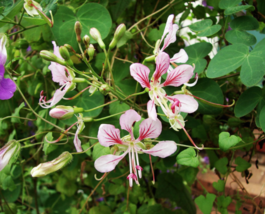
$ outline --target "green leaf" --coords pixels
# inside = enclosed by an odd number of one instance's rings
[[[237,165],[236,167],[236,171],[241,172],[242,172],[249,168],[250,166],[251,168],[251,164],[247,161],[244,159],[240,157],[237,157],[235,160],[235,164]]]
[[[226,173],[228,169],[227,167],[228,161],[227,157],[223,157],[225,158],[222,158],[216,161],[215,163],[215,167],[221,174],[225,174]]]
[[[99,106],[104,104],[104,96],[99,92],[98,91],[96,92],[91,96],[91,95],[87,89],[82,95],[82,97],[78,99],[78,104],[77,102],[76,106],[84,108],[84,110],[87,110],[92,109]],[[87,112],[83,112],[83,116],[86,117],[95,117],[99,116],[99,115],[102,111],[103,107],[102,107],[95,110]]]
[[[182,176],[183,180],[184,180],[190,185],[192,185],[194,182],[196,178],[197,174],[199,171],[199,169],[198,168],[183,166],[178,170],[178,173]],[[164,158],[163,161],[165,160]]]
[[[205,57],[210,53],[212,49],[212,45],[210,43],[202,42],[201,43],[197,43],[186,47],[185,50],[189,57],[188,61],[185,63],[191,65],[195,64],[195,68],[194,72],[196,73],[200,73],[203,72],[207,64],[207,61],[203,58]]]
[[[109,207],[108,206],[99,204],[98,206],[91,207],[89,210],[88,214],[103,214],[101,213],[107,214],[111,214],[111,211]]]
[[[239,43],[244,44],[248,46],[254,45],[257,41],[255,36],[247,32],[239,30],[229,30],[225,35],[225,39],[226,37],[227,41],[233,44],[235,44]]]
[[[177,156],[177,163],[183,165],[188,166],[195,167],[195,168],[199,166],[200,163],[197,155],[196,154],[195,150],[193,148],[189,148],[187,149],[186,149],[180,152]]]
[[[198,207],[199,207],[203,214],[209,214],[211,213],[214,201],[215,201],[216,195],[209,193],[208,192],[205,198],[203,195],[198,196],[195,200],[194,200]]]
[[[189,25],[189,28],[193,31],[197,32],[202,31],[212,26],[213,23],[211,19],[206,19],[201,21],[200,21],[193,24]]]
[[[38,117],[38,118],[36,122],[36,126],[38,126],[38,130],[40,131],[41,130],[49,130],[53,128],[53,125],[49,124],[42,120]],[[49,109],[44,109],[38,112],[39,116],[45,119],[54,124],[56,123],[56,119],[49,116]]]
[[[11,7],[9,7],[5,8],[4,13],[3,12],[4,18],[1,14],[0,16],[1,20],[6,21],[8,21],[13,20],[14,16],[16,16],[21,10],[23,6],[24,1],[23,0],[19,0]],[[0,22],[0,28],[6,24],[7,23]]]
[[[2,184],[3,191],[4,190],[14,191],[16,189],[16,185],[13,180],[12,176],[8,175],[4,180]]]
[[[12,168],[11,172],[11,176],[15,179],[19,177],[20,175],[21,177],[22,171],[22,167],[19,165],[13,165]]]
[[[2,191],[2,195],[8,203],[9,202],[14,202],[19,198],[21,191],[21,184],[16,184],[16,188],[12,191],[8,190],[4,190]]]
[[[241,141],[243,140],[240,137],[233,135],[230,136],[229,132],[221,132],[219,135],[219,146],[221,150],[226,151],[230,148],[236,145]]]
[[[207,77],[212,78],[220,77],[227,74],[236,69],[243,64],[245,60],[249,53],[249,47],[245,45],[241,44],[235,44],[226,47],[220,50],[211,61],[208,67],[207,72]]]
[[[137,214],[174,214],[177,212],[172,211],[168,209],[167,209],[160,204],[150,205],[145,204],[143,205],[137,210]]]
[[[182,209],[186,211],[188,214],[192,214],[196,213],[196,209],[193,201],[190,194],[184,185],[182,179],[182,177],[177,173],[169,174],[171,173],[163,173],[158,175],[158,185],[155,196],[157,198],[168,198],[173,201],[174,201],[179,205],[180,205]],[[181,193],[181,194],[178,193],[182,192]]]
[[[239,6],[226,8],[224,14],[227,15],[231,15],[235,13],[239,12],[243,10],[246,10],[251,8],[252,11],[253,9],[254,11],[255,7],[251,5],[243,5]]]
[[[264,105],[260,112],[259,117],[259,122],[261,127],[264,132],[265,132],[265,107]]]
[[[20,114],[19,113],[22,108],[25,107],[25,103],[23,102],[19,105],[20,106],[16,108],[15,111],[11,116],[21,117],[20,116]],[[14,123],[20,123],[21,122],[19,118],[11,118],[11,122]]]
[[[241,117],[246,115],[252,111],[262,99],[262,92],[261,88],[257,87],[253,87],[249,88],[241,94],[237,102],[236,103],[234,112],[236,117]]]
[[[203,31],[197,34],[197,36],[202,37],[206,37],[214,35],[216,33],[221,30],[222,26],[218,24],[216,25],[214,25],[207,28]]]
[[[218,182],[213,182],[213,187],[219,192],[223,192],[225,187],[225,183],[224,180],[219,179]]]
[[[264,39],[258,43],[255,47],[253,51],[252,50],[248,56],[247,56],[242,65],[240,76],[242,82],[247,86],[253,86],[255,85],[262,79],[265,72],[264,66],[260,66],[263,65],[265,65],[265,39]]]
[[[190,90],[193,95],[208,101],[211,102],[218,104],[223,104],[224,100],[224,98],[223,93],[218,84],[214,81],[210,79],[204,78],[200,78],[198,81],[198,82],[194,87],[190,88]],[[223,110],[219,108],[214,108],[210,105],[203,102],[198,99],[197,100],[199,104],[198,112],[204,114],[218,114]]]
[[[230,22],[230,27],[235,30],[255,30],[259,28],[259,23],[256,18],[255,18],[251,16],[242,16],[238,17],[234,19]]]
[[[62,174],[59,178],[58,182],[56,184],[56,190],[61,193],[66,195],[66,196],[70,197],[74,195],[77,189],[76,183],[71,180],[69,180]]]
[[[63,6],[59,6],[56,14],[54,17],[54,25],[52,29],[54,35],[57,40],[59,45],[70,44],[76,51],[78,48],[74,27],[76,21],[80,21],[82,27],[82,31],[81,38],[85,35],[89,35],[90,28],[94,27],[98,29],[101,34],[102,39],[106,38],[111,28],[112,22],[110,15],[107,9],[101,5],[96,3],[89,3],[80,7],[76,15],[72,10],[67,7]],[[91,36],[90,42],[95,43]]]
[[[105,147],[98,143],[93,147],[93,151],[92,156],[94,161],[98,158],[104,155],[111,154],[110,152],[110,148],[109,147]]]
[[[47,155],[56,149],[58,146],[50,143],[48,141],[47,143],[47,139],[49,141],[53,141],[53,139],[52,132],[50,132],[46,134],[43,141],[44,146],[43,147],[44,154]]]
[[[122,193],[125,192],[126,189],[125,188],[123,185],[115,184],[111,183],[109,187],[109,192],[113,195],[117,195]]]
[[[90,147],[92,145],[89,143],[84,143],[86,144],[82,144],[82,147],[83,151],[84,151]],[[91,156],[91,149],[90,149],[85,152],[88,156]]]
[[[241,0],[221,0],[219,3],[219,7],[222,9],[224,9],[238,5],[240,2],[241,4]]]
[[[110,104],[109,107],[110,107],[109,112],[110,115],[125,111],[130,109],[130,105],[129,107],[126,103],[121,103],[120,101],[116,101],[116,102]],[[119,119],[120,117],[120,115],[115,116]]]
[[[117,43],[117,48],[119,48],[123,46],[125,44],[131,39],[133,38],[133,34],[128,31],[126,31],[122,37]]]

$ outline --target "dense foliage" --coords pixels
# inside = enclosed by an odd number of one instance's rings
[[[196,214],[196,205],[205,214],[217,209],[221,213],[228,213],[227,208],[231,203],[235,204],[237,214],[243,213],[244,200],[250,200],[258,213],[263,206],[248,196],[228,195],[224,188],[229,175],[241,171],[247,182],[250,177],[251,158],[259,147],[263,146],[265,123],[265,93],[263,85],[265,70],[265,4],[263,0],[174,0],[170,1],[150,0],[146,1],[132,0],[70,0],[2,0],[0,4],[0,179],[1,213],[90,213],[125,213],[140,214],[173,213]],[[219,181],[212,184],[217,194],[209,193],[206,188],[201,196],[192,197],[192,185],[196,180],[196,174],[206,166],[201,161],[210,159],[207,166],[219,176]]]

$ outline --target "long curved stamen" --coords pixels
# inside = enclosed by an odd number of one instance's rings
[[[132,153],[132,165],[133,171],[136,176],[136,181],[138,181],[138,177],[136,169],[136,166],[134,154],[134,149],[133,147],[131,151]],[[140,184],[136,182],[138,185]]]
[[[192,87],[196,85],[198,80],[198,75],[196,72],[195,78],[195,82],[191,83],[185,83],[183,84],[189,87]]]
[[[188,95],[193,97],[199,100],[204,103],[214,107],[221,108],[227,108],[231,107],[235,104],[235,100],[233,100],[233,103],[229,105],[224,105],[211,102],[199,97],[195,96],[191,94],[188,94]]]
[[[152,180],[153,186],[155,183],[155,177],[153,168],[152,163],[151,155],[149,153],[149,157],[151,169],[153,178],[153,182]]]
[[[177,121],[184,131],[186,135],[189,139],[190,141],[194,146],[195,147],[199,150],[203,150],[204,149],[204,145],[203,144],[201,148],[196,145],[193,140],[188,133],[184,127],[179,121],[178,119]]]
[[[129,144],[129,162],[130,174],[132,174],[132,163],[131,154],[130,149],[131,151],[131,147]],[[132,187],[133,186],[133,182],[132,177],[129,177],[129,186]]]
[[[140,178],[142,178],[142,172],[141,174],[142,169],[139,164],[139,160],[137,151],[135,152],[136,154],[136,160],[137,166],[136,167],[138,171],[139,177]]]
[[[94,176],[95,180],[99,181],[103,179],[107,173],[105,173],[99,178],[98,179],[96,173]]]

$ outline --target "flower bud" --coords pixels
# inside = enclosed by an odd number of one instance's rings
[[[74,114],[74,108],[70,106],[66,106],[60,105],[58,106],[57,106],[53,109],[50,110],[49,115],[54,118],[58,119],[63,120],[71,118]]]
[[[62,59],[61,59],[54,54],[49,51],[45,50],[43,50],[40,52],[40,56],[44,59],[48,61],[52,61],[58,63],[62,65],[66,65],[65,61]]]
[[[100,32],[95,28],[91,28],[90,30],[90,34],[93,39],[97,42],[102,49],[105,49],[105,45],[103,41],[102,42],[102,38]]]
[[[100,86],[99,91],[104,95],[108,94],[110,88],[109,87],[107,84],[104,84]]]
[[[73,158],[71,153],[67,152],[63,152],[60,156],[53,160],[52,161],[40,164],[36,167],[34,167],[31,171],[31,176],[34,177],[41,177],[56,171],[64,167],[69,163],[71,162]]]
[[[155,47],[153,52],[156,56],[159,52],[160,42],[162,41],[158,40],[157,41],[155,45]]]
[[[80,22],[78,20],[75,24],[75,27],[74,27],[76,35],[77,41],[79,44],[81,41],[81,37],[82,27]]]
[[[126,30],[126,26],[124,24],[120,24],[117,28],[114,34],[114,37],[111,42],[109,46],[110,49],[113,49],[117,44],[117,43],[121,38],[124,34]]]
[[[114,38],[117,40],[120,40],[121,38],[124,34],[126,30],[126,27],[123,23],[119,25],[116,30],[114,34]]]
[[[8,39],[6,35],[1,33],[0,36],[1,37],[0,42],[0,64],[3,65],[5,64],[7,58],[7,54],[6,45]]]
[[[88,48],[88,47],[90,43],[90,37],[87,35],[86,34],[83,38],[83,43],[84,43],[86,48]]]
[[[90,44],[87,50],[88,56],[89,56],[89,60],[90,62],[93,58],[95,51],[95,49],[93,45],[91,44]]]
[[[14,156],[19,152],[20,148],[21,147],[19,143],[15,141],[11,141],[9,142],[3,146],[0,150],[0,171],[9,163],[10,159]]]
[[[68,65],[73,66],[73,63],[70,57],[70,55],[66,47],[65,46],[61,46],[59,49],[60,55],[61,55],[64,60],[65,58],[65,62],[66,61]]]

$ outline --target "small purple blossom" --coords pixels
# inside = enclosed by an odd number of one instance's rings
[[[203,0],[202,3],[203,6],[209,8],[211,10],[215,9],[214,8],[213,6],[209,6],[207,5],[207,1],[205,0]]]
[[[96,199],[99,203],[100,202],[104,201],[104,197],[101,197]]]
[[[28,52],[31,52],[32,50],[31,46],[27,46],[29,47],[25,50]]]
[[[209,163],[209,158],[210,157],[206,156],[204,158],[203,156],[203,161],[204,163],[209,164],[210,162]]]

